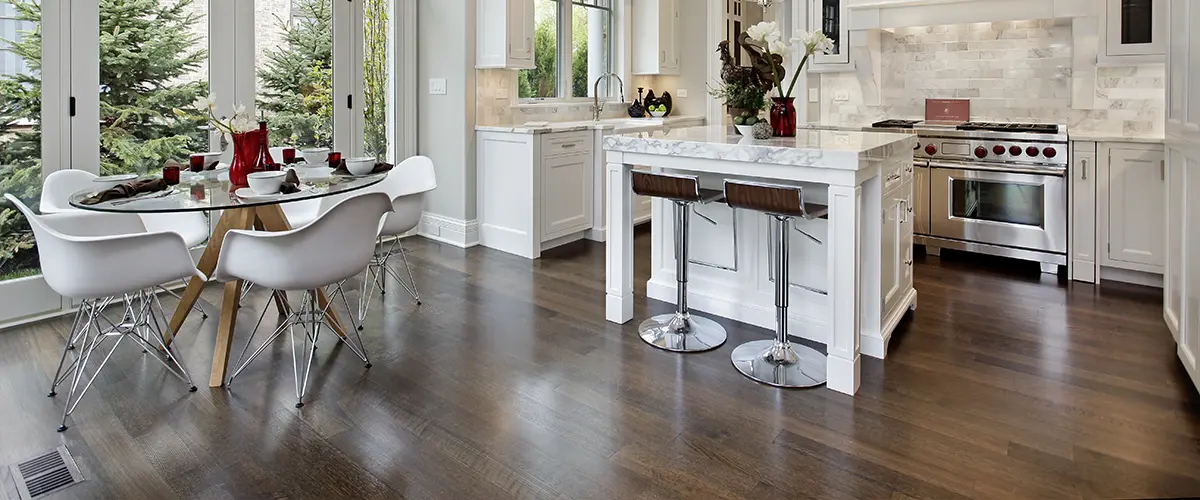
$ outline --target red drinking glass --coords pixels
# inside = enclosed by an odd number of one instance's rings
[[[163,179],[169,185],[177,185],[180,181],[180,166],[176,165],[168,165],[163,167]]]
[[[192,154],[189,158],[189,169],[194,172],[198,172],[204,170],[205,166],[205,154]]]
[[[328,161],[329,167],[334,169],[338,168],[342,160],[342,156],[340,152],[330,152],[328,155]]]
[[[194,200],[200,201],[205,199],[205,187],[201,184],[197,183],[192,185],[190,189],[190,194]]]
[[[284,148],[282,153],[283,155],[283,163],[288,164],[296,163],[296,148]]]

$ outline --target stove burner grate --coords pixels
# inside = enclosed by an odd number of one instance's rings
[[[968,122],[958,126],[957,130],[970,131],[977,130],[990,131],[1024,133],[1033,133],[1056,134],[1060,131],[1058,125],[1050,124],[1012,123],[974,122]]]

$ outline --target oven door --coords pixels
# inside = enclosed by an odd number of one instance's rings
[[[1067,245],[1066,219],[1067,215],[1067,188],[1064,172],[1013,171],[988,169],[980,169],[976,166],[934,161],[930,163],[930,204],[931,234],[937,237],[1016,248],[1065,254]]]

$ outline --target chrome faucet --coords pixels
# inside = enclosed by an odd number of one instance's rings
[[[623,82],[620,76],[615,73],[611,72],[599,76],[594,83],[593,93],[594,99],[594,103],[592,109],[594,121],[599,121],[603,111],[602,105],[600,101],[598,88],[600,83],[608,77],[614,77],[618,80],[620,87],[620,99],[623,104],[625,100]]]

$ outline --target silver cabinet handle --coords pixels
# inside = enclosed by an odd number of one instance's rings
[[[1160,160],[1160,176],[1161,180],[1165,181],[1165,160]]]
[[[901,223],[908,223],[908,212],[907,208],[908,204],[908,199],[901,199],[899,202],[901,206]]]
[[[1087,180],[1087,162],[1086,158],[1081,160],[1082,166],[1082,180]]]
[[[575,143],[567,143],[569,144],[565,144],[561,145],[562,148],[567,149],[573,148],[577,146],[579,144]]]

